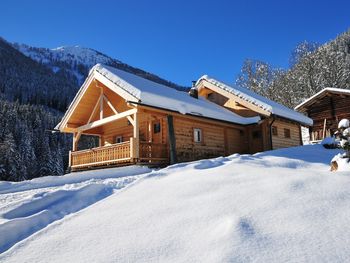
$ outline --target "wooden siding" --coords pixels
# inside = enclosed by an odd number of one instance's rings
[[[273,149],[285,148],[289,147],[298,146],[301,144],[300,131],[300,125],[290,122],[282,120],[275,120],[272,126],[275,126],[277,129],[277,137],[276,135],[272,135],[272,139]],[[290,138],[285,138],[284,129],[289,129],[290,131]]]
[[[213,157],[222,156],[238,152],[241,153],[247,150],[245,143],[247,142],[243,139],[242,141],[239,129],[229,128],[225,128],[224,126],[216,125],[214,126],[202,121],[195,121],[180,117],[176,117],[174,120],[174,125],[176,141],[176,150],[179,163],[180,162]],[[194,142],[194,136],[193,134],[196,127],[202,130],[202,142]]]
[[[226,128],[225,131],[226,138],[225,139],[226,153],[224,154],[229,155],[236,153],[249,153],[249,146],[248,142],[249,142],[248,134],[248,130],[246,129],[242,130],[230,128]]]
[[[132,125],[128,125],[128,123],[127,119],[123,119],[107,124],[103,127],[102,142],[102,146],[110,145],[115,143],[115,140],[116,136],[121,136],[123,137],[123,141],[128,141],[132,136],[133,138],[133,127]]]

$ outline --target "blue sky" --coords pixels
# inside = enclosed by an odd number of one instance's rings
[[[210,75],[230,83],[235,80],[245,58],[259,59],[280,67],[288,67],[290,53],[297,43],[305,40],[325,43],[350,27],[350,1],[341,0],[325,1],[281,1],[220,1],[196,1],[185,0],[169,1],[164,0],[124,1],[103,1],[87,0],[33,1],[1,0],[0,35],[9,41],[50,48],[65,45],[79,45],[93,48],[129,64],[157,74],[176,83],[189,86],[191,81],[205,74]]]

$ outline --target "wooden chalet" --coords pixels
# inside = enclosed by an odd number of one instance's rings
[[[252,91],[245,89],[231,86],[207,76],[204,76],[198,80],[196,85],[199,95],[225,108],[242,117],[260,117],[258,124],[246,126],[245,139],[247,143],[247,148],[249,153],[259,152],[263,151],[302,145],[301,126],[312,126],[312,120],[301,114],[276,102],[270,100],[257,94]]]
[[[242,95],[237,94],[233,91],[227,92],[230,87],[207,77],[202,77],[191,91],[192,97],[188,94],[151,81],[127,72],[103,65],[97,64],[92,69],[61,121],[56,128],[62,132],[73,134],[73,145],[69,157],[70,167],[73,171],[83,169],[112,165],[145,164],[158,165],[228,155],[235,153],[252,153],[265,150],[297,145],[301,144],[300,125],[309,125],[313,122],[303,115],[276,103],[266,100],[262,101],[257,99],[258,95],[254,93]],[[78,142],[82,135],[90,135],[99,137],[99,146],[95,148],[82,150],[78,149]],[[251,96],[256,96],[253,101]]]
[[[310,134],[310,138],[311,142],[317,142],[323,139],[328,136],[332,136],[337,129],[338,123],[341,119],[345,118],[350,119],[350,90],[345,89],[331,88],[325,88],[302,103],[295,107],[295,111],[296,110],[305,114],[313,120],[313,125],[309,127]]]

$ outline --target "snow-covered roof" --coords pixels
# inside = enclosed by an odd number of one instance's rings
[[[230,122],[240,124],[249,124],[256,123],[261,119],[257,117],[246,118],[238,115],[224,108],[202,98],[196,99],[184,92],[178,91],[165,85],[159,84],[127,72],[111,67],[100,64],[96,64],[90,72],[97,72],[102,75],[130,95],[129,101],[151,106],[161,108],[178,112],[182,114],[187,114],[205,117]]]
[[[205,80],[219,88],[228,92],[242,99],[251,104],[255,105],[263,110],[275,115],[292,120],[308,125],[313,125],[313,120],[304,115],[276,102],[262,96],[250,90],[243,88],[237,87],[233,87],[206,75],[204,75],[197,81],[196,86],[198,86],[201,81]]]
[[[328,92],[332,93],[341,94],[350,95],[350,91],[349,89],[331,88],[328,87],[323,89],[309,98],[295,107],[295,110],[301,110],[301,108],[309,104],[314,100],[319,97],[323,96],[324,94]]]

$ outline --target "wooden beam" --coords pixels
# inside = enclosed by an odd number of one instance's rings
[[[78,127],[77,130],[78,132],[87,130],[101,126],[105,125],[106,124],[134,114],[137,112],[137,109],[131,109],[112,116],[107,117],[100,120],[95,121],[85,125]]]
[[[112,110],[114,113],[115,114],[119,114],[119,113],[112,104],[106,95],[103,95],[103,97],[107,104]],[[135,125],[134,120],[130,117],[132,116],[127,116],[127,118],[129,121],[133,126]]]
[[[149,136],[148,141],[150,142],[154,141],[153,140],[152,136],[153,138],[152,125],[152,120],[150,117],[148,120],[148,132]]]
[[[100,73],[96,71],[94,71],[94,75],[95,79],[108,88],[126,100],[131,101],[139,101],[139,99],[128,92],[115,83],[110,80]]]
[[[135,138],[134,147],[135,159],[139,159],[139,127],[139,122],[138,118],[137,109],[134,113],[134,121],[135,123],[133,131],[133,137]]]
[[[103,98],[104,94],[103,96],[103,89],[101,86],[100,104],[100,120],[102,120],[104,116],[103,112],[104,108],[103,110],[103,104],[104,102]]]
[[[325,138],[326,126],[327,120],[325,117],[324,121],[323,130],[323,140]]]
[[[100,96],[97,101],[91,114],[89,117],[88,121],[87,122],[88,125],[91,121],[96,112],[98,107],[100,104],[101,96]]]
[[[112,110],[114,113],[114,114],[118,114],[119,113],[114,107],[107,97],[107,96],[103,94],[103,96],[102,94],[103,98],[107,104]]]
[[[77,133],[74,133],[73,136],[72,147],[72,151],[74,151],[72,152],[77,151],[78,145],[77,137]]]

